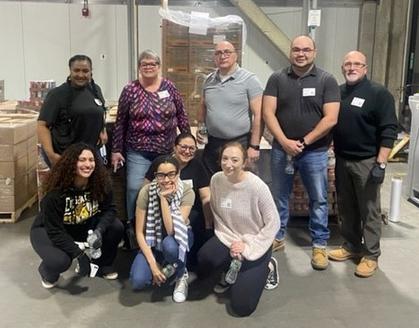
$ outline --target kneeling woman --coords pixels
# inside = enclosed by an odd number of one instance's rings
[[[57,284],[60,274],[70,267],[73,259],[78,259],[79,273],[87,276],[90,272],[91,262],[99,267],[97,274],[106,279],[116,279],[118,274],[112,270],[112,264],[116,256],[118,245],[123,235],[123,225],[116,217],[116,210],[112,198],[112,192],[110,179],[95,150],[87,144],[80,143],[69,146],[52,170],[46,188],[46,194],[41,203],[41,209],[32,226],[30,234],[31,242],[34,249],[42,259],[39,269],[43,287],[52,288]],[[101,248],[101,257],[92,260],[88,255],[76,242],[85,243],[87,239],[89,230],[93,231],[92,236],[94,240],[90,246],[95,249]]]
[[[195,196],[191,187],[180,180],[179,175],[180,166],[177,160],[171,156],[161,156],[156,159],[152,166],[156,168],[155,179],[141,189],[137,199],[136,218],[136,235],[140,250],[133,262],[131,269],[130,278],[133,288],[138,290],[153,284],[160,286],[172,275],[177,279],[173,295],[174,302],[185,302],[187,295],[187,282],[188,276],[185,265],[187,253],[193,242],[193,235],[189,226],[189,216]]]
[[[226,143],[221,152],[221,163],[222,171],[213,175],[210,185],[211,193],[210,205],[214,216],[214,228],[215,236],[208,241],[201,249],[198,254],[198,263],[201,276],[217,268],[228,272],[213,291],[220,293],[230,289],[232,310],[239,316],[249,316],[256,308],[265,285],[268,290],[274,287],[270,284],[266,284],[269,272],[275,274],[277,280],[277,267],[275,258],[271,258],[271,245],[279,228],[279,216],[269,188],[260,178],[250,172],[244,171],[246,160],[246,150],[237,142]]]

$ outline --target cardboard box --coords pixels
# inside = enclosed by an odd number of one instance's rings
[[[16,144],[26,140],[32,137],[36,134],[37,116],[33,114],[0,114],[0,143],[4,145],[5,144]]]
[[[9,184],[5,184],[7,179],[0,179],[0,188],[3,189],[8,190],[8,193],[14,192],[14,195],[6,195],[7,191],[2,191],[0,194],[0,212],[7,213],[15,212],[20,209],[25,205],[28,200],[27,185],[27,176],[25,175],[13,181],[13,184],[11,184],[9,179]]]
[[[14,145],[0,144],[0,162],[13,161],[14,161],[28,153],[28,150],[27,141],[23,141],[19,143]]]
[[[28,157],[26,153],[25,155],[21,157],[14,161],[12,161],[0,162],[0,178],[13,178],[21,176],[26,174],[28,170]]]

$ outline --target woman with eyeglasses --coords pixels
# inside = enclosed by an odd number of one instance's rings
[[[195,197],[193,190],[190,185],[182,181],[179,177],[180,166],[177,160],[172,155],[158,157],[154,163],[156,168],[153,181],[142,188],[138,195],[136,211],[136,237],[140,249],[133,262],[130,273],[130,280],[134,290],[140,290],[152,284],[159,286],[174,279],[176,282],[173,294],[173,300],[178,303],[184,302],[187,298],[188,288],[188,273],[186,269],[186,262],[187,254],[193,242],[193,235],[190,227],[189,216]]]
[[[127,175],[126,200],[128,220],[133,220],[135,213],[135,204],[140,186],[142,186],[145,174],[154,159],[160,155],[171,153],[178,128],[182,132],[191,131],[181,96],[172,82],[160,76],[160,58],[153,50],[146,50],[140,54],[138,61],[139,73],[139,78],[124,87],[119,100],[117,116],[113,132],[112,157],[112,164],[115,170],[122,166],[126,162]]]
[[[213,234],[213,223],[212,214],[209,203],[210,201],[210,191],[209,184],[210,180],[206,171],[200,161],[194,157],[197,149],[197,145],[195,137],[189,131],[178,135],[175,140],[173,155],[179,163],[180,167],[180,179],[192,187],[196,196],[189,218],[194,236],[194,243],[188,255],[188,269],[194,267],[197,263],[196,254],[200,248]],[[145,184],[154,179],[155,165],[153,164],[146,174]]]

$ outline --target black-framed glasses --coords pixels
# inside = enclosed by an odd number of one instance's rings
[[[167,173],[157,172],[156,171],[155,176],[157,180],[161,181],[165,180],[166,177],[172,180],[177,176],[177,171],[171,171]]]
[[[291,50],[293,54],[299,54],[300,52],[304,52],[302,53],[307,54],[312,52],[315,50],[312,48],[307,48],[309,47],[303,48],[293,47]]]
[[[347,69],[351,69],[352,67],[356,69],[362,68],[366,66],[366,64],[365,63],[357,62],[345,62],[343,65],[344,68]]]
[[[194,146],[190,146],[182,144],[178,144],[177,147],[178,145],[180,149],[185,152],[188,151],[193,154],[198,149]]]
[[[226,49],[224,50],[216,50],[214,53],[215,56],[220,56],[225,55],[227,57],[231,56],[231,55],[236,52],[234,50]]]
[[[140,63],[140,67],[143,68],[149,67],[154,68],[158,66],[160,64],[156,62],[152,62],[148,63],[144,62],[145,63]]]

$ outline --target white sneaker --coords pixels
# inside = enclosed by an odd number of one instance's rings
[[[176,281],[175,287],[173,293],[173,298],[174,302],[179,303],[185,302],[188,294],[188,272],[186,271],[182,277]]]
[[[42,278],[41,277],[41,282],[42,286],[46,289],[50,289],[54,287],[58,284],[58,280],[56,281],[57,282],[51,283],[47,281]]]

